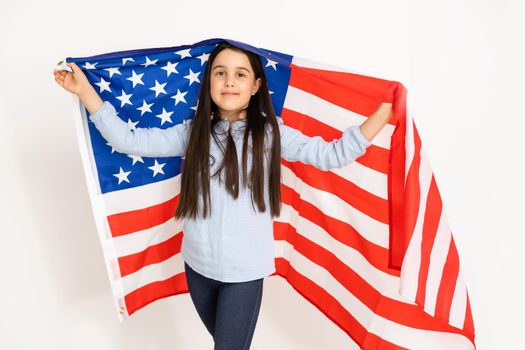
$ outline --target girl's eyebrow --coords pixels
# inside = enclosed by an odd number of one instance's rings
[[[212,68],[212,70],[220,67],[225,68],[225,66],[223,65],[216,65],[216,66]],[[236,67],[238,69],[243,69],[249,72],[249,69],[246,68],[242,66]]]

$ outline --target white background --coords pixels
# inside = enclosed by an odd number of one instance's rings
[[[0,2],[0,149],[1,155],[0,242],[0,349],[11,349],[212,349],[212,340],[199,319],[188,294],[160,300],[143,309],[121,324],[117,319],[92,214],[72,118],[77,112],[73,97],[54,83],[52,72],[55,63],[68,56],[79,57],[129,49],[183,45],[214,37],[235,39],[250,44],[348,68],[356,72],[402,82],[409,90],[414,118],[436,178],[462,262],[474,313],[478,349],[506,349],[519,347],[525,323],[524,278],[524,151],[524,32],[525,6],[519,0],[365,1],[257,1],[191,1],[185,4],[180,1],[120,1],[5,1]],[[350,338],[278,276],[265,279],[264,298],[251,349],[350,349]]]

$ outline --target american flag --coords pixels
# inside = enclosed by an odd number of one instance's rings
[[[352,125],[363,122],[381,102],[393,102],[394,116],[375,138],[365,154],[344,168],[324,171],[303,163],[281,160],[283,212],[274,222],[276,276],[283,278],[301,295],[349,335],[349,348],[378,349],[475,349],[475,332],[468,294],[458,255],[435,179],[407,104],[407,89],[400,83],[368,76],[299,57],[253,46],[230,39],[212,38],[190,45],[116,52],[88,57],[68,57],[65,62],[77,62],[102,99],[111,102],[122,119],[132,128],[156,127],[165,128],[188,121],[195,115],[200,84],[209,55],[216,45],[225,41],[258,54],[265,70],[275,112],[290,126],[309,136],[319,135],[328,141],[341,137],[343,131]],[[79,100],[78,138],[95,219],[113,295],[121,321],[156,300],[188,292],[181,254],[182,223],[173,218],[180,191],[181,157],[148,158],[116,152],[100,134],[89,119],[85,108]]]

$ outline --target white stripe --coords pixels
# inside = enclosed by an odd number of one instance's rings
[[[426,210],[426,203],[432,177],[432,173],[427,162],[420,161],[419,174],[419,180],[420,192],[419,205],[415,227],[408,245],[401,267],[401,278],[400,293],[410,300],[415,301],[418,288],[418,282],[421,260],[421,248],[423,232],[424,221]],[[421,157],[423,157],[422,153],[420,152]]]
[[[354,161],[343,167],[328,170],[345,180],[352,183],[358,187],[373,195],[386,201],[388,200],[388,178],[387,174],[382,173],[359,163],[359,162]]]
[[[444,266],[445,265],[450,247],[451,237],[450,229],[443,215],[440,215],[440,218],[436,235],[430,256],[430,263],[426,285],[425,302],[424,310],[434,317],[437,298],[441,281],[442,281]]]
[[[107,215],[116,214],[145,208],[163,203],[176,197],[180,192],[180,175],[161,181],[137,187],[127,189],[123,191],[114,191],[103,194],[103,198],[107,211]]]
[[[146,265],[139,270],[122,278],[124,296],[131,292],[147,285],[151,283],[164,280],[184,272],[184,262],[180,253],[178,253],[167,259],[155,264]]]
[[[331,193],[314,188],[305,183],[299,178],[287,167],[281,165],[282,183],[291,188],[300,194],[302,200],[310,203],[324,213],[329,213],[329,216],[344,223],[351,223],[351,226],[365,239],[388,250],[389,236],[388,225],[378,221],[356,209],[342,199]]]
[[[456,282],[455,288],[450,311],[449,322],[451,325],[461,329],[463,329],[466,318],[467,298],[467,291],[466,284],[461,270],[460,268]]]
[[[147,229],[134,232],[130,234],[115,237],[113,242],[118,256],[120,257],[141,252],[149,247],[166,241],[178,234],[182,234],[183,221],[175,220],[173,218],[159,225]]]
[[[360,124],[368,118],[359,114],[325,100],[316,95],[291,86],[289,86],[287,92],[284,104],[284,108],[289,109],[302,114],[307,115],[329,126],[342,132],[352,125]],[[370,143],[385,149],[390,149],[390,144],[391,136],[394,130],[395,126],[390,124],[386,124]]]
[[[284,241],[276,241],[275,253],[276,257],[283,257],[290,262],[291,266],[300,273],[323,289],[333,297],[365,328],[370,332],[385,340],[400,346],[410,349],[441,350],[442,349],[469,350],[474,349],[473,345],[468,338],[458,334],[440,331],[433,331],[414,328],[399,324],[377,315],[342,285],[327,271],[320,266],[315,264],[311,261],[296,251],[289,247],[288,243]],[[293,251],[293,255],[289,253]]]
[[[399,277],[387,274],[371,264],[359,250],[344,244],[334,238],[321,227],[308,220],[307,218],[301,217],[297,211],[292,207],[283,203],[281,216],[279,218],[283,222],[288,223],[302,236],[325,249],[329,252],[335,255],[338,259],[352,270],[381,294],[390,298],[407,303],[412,303],[403,298],[399,293]]]

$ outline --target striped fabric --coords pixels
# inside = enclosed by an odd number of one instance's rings
[[[474,349],[474,327],[467,290],[458,255],[435,180],[407,103],[407,91],[401,83],[372,77],[228,39],[213,38],[195,44],[168,48],[135,50],[82,58],[67,58],[81,66],[94,86],[110,86],[99,90],[103,100],[122,101],[122,95],[131,94],[130,105],[121,105],[130,127],[168,126],[146,122],[139,108],[144,100],[158,104],[160,114],[169,106],[180,123],[194,116],[198,89],[183,75],[195,73],[198,65],[202,79],[206,55],[220,42],[226,41],[259,54],[265,68],[275,110],[286,124],[309,136],[319,135],[328,141],[341,137],[343,131],[352,125],[361,124],[380,102],[394,102],[394,117],[373,140],[366,153],[346,167],[324,171],[303,163],[281,160],[283,212],[274,222],[276,276],[283,278],[300,294],[349,335],[348,349]],[[79,142],[95,218],[120,321],[154,301],[170,296],[188,292],[181,255],[182,223],[172,219],[180,190],[180,157],[155,159],[116,154],[88,122],[86,109],[80,104],[81,117],[77,118]],[[181,80],[167,89],[164,97],[179,95],[186,89],[184,111],[175,105],[163,105],[162,96],[140,95],[139,87],[155,92],[154,85],[173,80]],[[177,77],[155,75],[154,69],[163,69],[177,61]],[[169,170],[156,177],[132,168],[139,165],[158,175],[160,164]],[[144,86],[131,86],[131,76],[144,72]],[[151,83],[145,83],[149,74]]]

